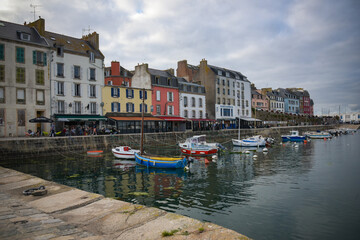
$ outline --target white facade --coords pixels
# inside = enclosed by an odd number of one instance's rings
[[[243,117],[251,117],[251,87],[250,82],[239,79],[221,76],[217,76],[216,85],[216,119],[231,119]]]
[[[205,95],[203,95],[188,93],[180,92],[179,94],[180,99],[179,104],[180,117],[194,119],[205,119],[206,117],[206,106]]]
[[[90,57],[65,52],[62,57],[57,55],[56,51],[52,51],[51,68],[51,104],[52,114],[98,114],[102,115],[102,108],[101,104],[102,100],[102,92],[101,90],[104,85],[104,75],[103,60],[95,58],[94,62],[91,62]]]
[[[360,121],[360,112],[353,112],[355,113],[351,113],[341,114],[340,117],[340,121],[343,123],[359,123]]]

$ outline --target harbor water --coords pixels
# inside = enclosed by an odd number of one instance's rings
[[[226,144],[227,150],[216,159],[196,158],[190,167],[190,171],[149,169],[136,166],[134,161],[117,160],[109,151],[96,157],[76,152],[57,152],[54,156],[29,159],[19,159],[0,162],[1,166],[13,169],[45,179],[91,192],[133,203],[156,207],[171,212],[214,223],[229,228],[254,239],[360,239],[360,162],[360,133],[339,136],[330,140],[313,140],[307,143],[276,143],[265,153],[260,148],[247,154],[241,153],[242,149]],[[160,148],[145,148],[147,152],[168,155],[180,155],[180,150],[174,146]]]

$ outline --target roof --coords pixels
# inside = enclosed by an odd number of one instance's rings
[[[45,31],[44,36],[47,40],[49,43],[51,47],[62,46],[64,47],[64,51],[67,51],[71,53],[79,53],[83,55],[89,55],[90,51],[94,53],[95,54],[95,58],[98,58],[103,59],[104,57],[100,50],[95,49],[89,42],[85,40],[80,38],[76,38],[56,33]]]
[[[187,121],[187,119],[181,117],[169,116],[159,116],[159,118],[160,118],[167,121]]]
[[[164,77],[169,78],[176,77],[172,75],[166,71],[154,69],[148,68],[149,73],[152,75]]]
[[[27,43],[39,45],[45,47],[49,47],[49,45],[43,37],[39,34],[35,28],[24,25],[2,21],[0,19],[0,38],[25,43]],[[20,39],[20,33],[25,33],[30,35],[30,39],[29,41]]]
[[[222,73],[221,77],[222,76],[226,76],[226,72],[228,72],[230,77],[233,78],[248,82],[251,82],[249,81],[248,81],[246,76],[245,76],[241,73],[236,71],[211,65],[208,65],[213,72],[217,75],[218,75],[219,69]]]

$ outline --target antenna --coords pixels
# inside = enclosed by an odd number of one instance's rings
[[[86,29],[82,29],[82,34],[84,37],[84,33],[87,31],[89,35],[90,33],[91,32],[89,31],[94,30],[90,28],[90,24],[87,29],[85,28]]]
[[[30,12],[34,14],[34,22],[36,19],[35,20],[36,11],[36,7],[38,7],[42,5],[38,5],[30,4],[30,8],[31,6],[34,10]]]

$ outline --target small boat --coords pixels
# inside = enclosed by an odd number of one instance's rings
[[[251,137],[244,139],[232,139],[232,142],[234,146],[245,147],[261,147],[266,145],[266,139],[259,135]]]
[[[281,137],[283,142],[291,141],[292,142],[302,142],[306,139],[305,136],[301,136],[299,135],[299,131],[293,130],[291,132],[290,130],[290,135],[282,135]]]
[[[184,169],[187,164],[187,159],[185,156],[184,158],[180,157],[169,157],[153,156],[149,156],[141,155],[137,153],[135,153],[135,159],[136,163],[142,166],[154,168],[161,168]]]
[[[87,151],[87,154],[90,155],[98,155],[103,153],[103,151],[101,150],[96,150],[92,151]]]
[[[208,155],[216,154],[217,153],[219,148],[223,148],[220,144],[216,143],[207,143],[206,140],[206,135],[197,135],[186,139],[184,143],[179,143],[179,147],[181,148],[181,152],[185,154],[192,155],[197,155],[201,156]]]
[[[304,133],[305,137],[307,137],[313,139],[319,139],[330,138],[333,136],[330,133],[326,132],[308,132]]]
[[[140,150],[131,149],[131,147],[127,146],[120,146],[112,149],[112,152],[115,157],[123,159],[135,159],[134,153],[140,153]]]

